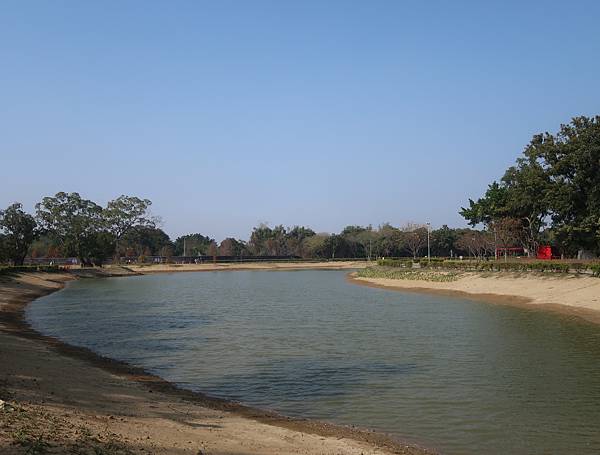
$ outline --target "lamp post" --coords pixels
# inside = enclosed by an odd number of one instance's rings
[[[428,251],[427,255],[428,259],[428,263],[430,263],[430,225],[431,227],[430,222],[427,222],[427,251]]]

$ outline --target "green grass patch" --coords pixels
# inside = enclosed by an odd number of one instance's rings
[[[358,271],[356,276],[363,278],[379,278],[399,280],[411,280],[435,282],[449,282],[456,281],[461,274],[456,272],[452,272],[425,270],[404,270],[392,267],[368,267]]]

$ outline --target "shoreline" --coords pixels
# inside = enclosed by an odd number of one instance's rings
[[[537,274],[487,273],[467,272],[455,281],[445,282],[434,282],[422,280],[411,280],[380,278],[368,278],[360,277],[354,272],[347,275],[348,281],[357,285],[396,291],[420,293],[458,297],[485,303],[511,306],[529,310],[550,312],[600,325],[600,279],[593,277],[542,275]]]
[[[273,454],[285,452],[304,453],[354,453],[423,455],[436,453],[412,444],[404,443],[393,437],[370,430],[302,418],[287,417],[272,411],[255,408],[231,401],[208,396],[202,393],[185,390],[157,376],[123,362],[101,356],[88,349],[70,345],[50,336],[43,335],[32,328],[25,319],[25,309],[33,300],[60,290],[69,281],[90,276],[90,270],[85,270],[68,273],[49,274],[40,272],[20,274],[20,278],[30,278],[24,285],[14,284],[19,278],[3,278],[0,282],[0,338],[9,337],[14,346],[26,348],[20,341],[26,341],[53,352],[57,361],[66,360],[79,362],[89,375],[95,377],[100,375],[92,370],[97,369],[123,381],[122,388],[129,383],[145,393],[151,393],[154,402],[159,395],[169,408],[184,402],[196,412],[220,412],[219,420],[228,419],[232,421],[243,420],[239,425],[244,427],[255,445],[261,446],[259,450],[244,451],[238,446],[236,453],[242,454],[259,453]],[[132,276],[145,274],[118,267],[118,273],[111,273],[110,269],[92,271],[92,276]],[[213,440],[194,453],[226,453],[217,440]],[[180,453],[173,447],[168,447],[166,442],[158,453]],[[42,404],[56,397],[55,392],[51,392],[51,396],[36,397]],[[207,432],[212,433],[213,428],[209,425],[201,431],[203,440],[208,439]],[[5,361],[4,357],[10,357],[10,352],[3,352],[0,345],[0,360]],[[251,270],[271,270],[262,263],[260,268],[252,266]],[[7,296],[7,285],[12,281],[14,285]],[[54,377],[49,382],[54,385],[62,379]],[[311,266],[293,267],[294,270],[311,268]],[[280,445],[290,444],[290,439],[295,442],[286,449]],[[10,371],[5,381],[10,388]],[[173,272],[194,271],[177,268]],[[239,270],[230,267],[213,270]],[[341,268],[356,268],[355,264]],[[3,442],[0,431],[0,449]],[[292,268],[277,267],[286,271]],[[143,447],[138,449],[143,452],[148,449]],[[80,387],[86,388],[82,384],[75,382]],[[28,376],[19,371],[21,376]]]

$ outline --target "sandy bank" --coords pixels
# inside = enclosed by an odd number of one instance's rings
[[[551,274],[463,273],[456,281],[442,282],[381,278],[362,278],[353,273],[350,278],[354,283],[407,291],[437,293],[462,296],[493,303],[510,304],[558,312],[568,315],[583,318],[589,321],[600,324],[600,279],[589,276]]]
[[[366,261],[337,261],[333,262],[278,262],[216,263],[190,264],[165,264],[147,265],[123,264],[129,269],[133,271],[145,274],[152,273],[175,272],[209,271],[228,270],[294,270],[321,269],[340,270],[362,268],[373,264]]]
[[[39,273],[0,278],[0,399],[8,402],[0,412],[0,454],[46,453],[169,454],[237,454],[424,454],[429,452],[398,443],[380,434],[313,421],[297,420],[180,390],[156,377],[121,363],[101,358],[86,350],[68,346],[32,331],[23,321],[23,309],[31,300],[59,289],[69,280],[74,279],[73,274],[50,274]]]

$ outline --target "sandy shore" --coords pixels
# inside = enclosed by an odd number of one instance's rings
[[[279,415],[179,390],[167,382],[121,363],[102,358],[85,349],[75,348],[35,332],[23,321],[23,311],[27,303],[38,297],[62,288],[65,282],[74,278],[73,274],[52,274],[36,273],[9,278],[0,276],[0,400],[7,402],[0,405],[0,453],[9,455],[31,453],[126,454],[236,454],[424,454],[430,452],[399,443],[377,433],[313,421],[286,418]]]
[[[516,305],[525,307],[558,312],[600,324],[600,278],[588,276],[551,274],[469,273],[462,273],[456,281],[444,282],[380,278],[362,278],[353,273],[350,278],[354,283],[406,291],[436,293],[461,296],[487,302]]]
[[[123,264],[129,269],[133,271],[145,274],[153,273],[207,271],[230,270],[293,270],[322,269],[339,270],[363,268],[373,264],[366,261],[346,261],[324,262],[285,262],[280,262],[215,263],[191,264],[165,264],[147,265]]]

